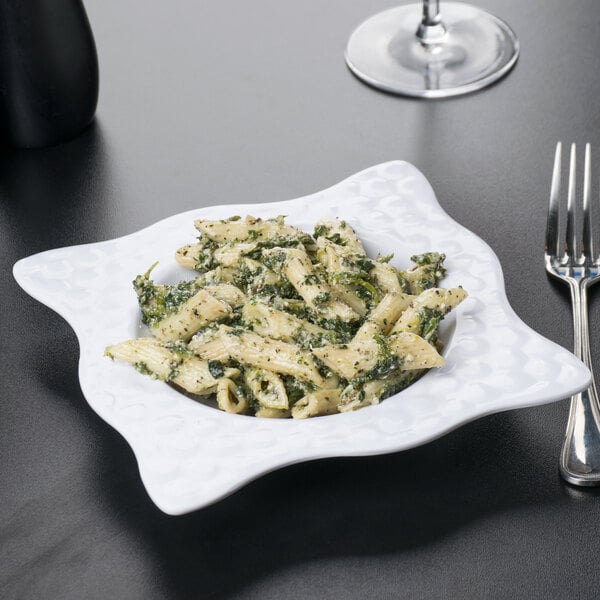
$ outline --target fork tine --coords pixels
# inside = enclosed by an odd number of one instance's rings
[[[561,183],[561,167],[562,143],[558,142],[556,148],[549,203],[546,233],[546,253],[555,257],[559,257],[559,202]]]
[[[565,252],[569,258],[577,258],[577,252],[576,216],[575,211],[576,179],[576,147],[574,143],[571,145],[570,156],[568,190],[567,213],[566,238]]]
[[[591,152],[590,145],[588,142],[585,147],[584,170],[583,206],[583,245],[582,249],[585,259],[594,260],[593,237],[591,198]]]

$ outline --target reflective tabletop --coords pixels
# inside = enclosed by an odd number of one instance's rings
[[[600,553],[600,490],[571,488],[559,476],[558,461],[567,421],[568,401],[486,416],[421,447],[384,456],[318,460],[276,470],[202,510],[174,518],[161,512],[146,495],[132,451],[122,437],[91,410],[81,392],[78,377],[78,340],[64,320],[20,290],[11,273],[14,262],[37,251],[116,238],[185,210],[217,204],[269,202],[309,195],[377,163],[404,158],[429,179],[445,212],[489,243],[502,263],[508,299],[518,316],[536,331],[567,348],[573,347],[568,291],[547,277],[543,264],[544,232],[555,142],[600,145],[600,79],[598,75],[600,8],[593,0],[487,0],[475,4],[508,22],[522,44],[519,60],[509,75],[482,91],[441,101],[401,98],[366,86],[347,69],[343,55],[350,33],[369,16],[395,5],[382,0],[279,2],[271,1],[198,3],[188,1],[115,3],[88,0],[85,4],[96,40],[100,65],[100,96],[95,123],[76,139],[48,149],[0,151],[0,357],[0,596],[7,599],[200,598],[585,598],[596,593],[595,557]],[[600,366],[599,294],[590,290],[591,352]]]

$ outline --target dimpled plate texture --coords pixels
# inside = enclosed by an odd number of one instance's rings
[[[516,316],[506,300],[500,264],[489,246],[444,213],[424,175],[407,162],[395,161],[372,167],[322,192],[294,200],[264,204],[218,206],[190,211],[164,220],[141,231],[115,240],[48,251],[19,261],[14,268],[14,276],[25,291],[63,316],[75,330],[80,346],[79,373],[82,391],[93,409],[124,436],[135,453],[145,487],[155,504],[167,514],[182,514],[215,502],[261,474],[293,463],[326,457],[371,455],[404,450],[429,441],[473,419],[496,412],[560,400],[588,386],[590,373],[571,353],[535,333]],[[194,218],[221,219],[237,214],[267,217],[285,214],[289,223],[311,232],[317,219],[340,216],[356,229],[370,255],[394,253],[393,264],[405,268],[411,255],[430,250],[445,252],[448,272],[443,287],[464,286],[470,296],[445,319],[441,336],[445,343],[446,367],[431,371],[412,386],[374,406],[354,412],[302,420],[275,420],[228,414],[184,396],[166,384],[138,374],[132,367],[103,357],[105,346],[143,334],[131,281],[158,260],[153,279],[169,284],[190,276],[174,260],[175,249],[195,239]]]

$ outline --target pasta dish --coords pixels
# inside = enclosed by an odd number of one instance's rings
[[[131,364],[140,372],[174,385],[193,395],[216,395],[217,406],[226,412],[259,416],[303,418],[349,411],[372,405],[412,384],[429,369],[444,366],[437,329],[442,318],[468,295],[461,287],[446,289],[438,286],[445,274],[443,254],[432,252],[411,256],[412,266],[402,271],[390,263],[392,255],[370,258],[354,230],[343,219],[317,221],[312,236],[286,223],[283,216],[270,219],[234,216],[226,220],[195,220],[198,240],[179,249],[174,256],[179,263],[197,274],[195,278],[172,285],[157,283],[150,278],[155,265],[133,281],[143,321],[151,335],[108,346],[105,355]]]

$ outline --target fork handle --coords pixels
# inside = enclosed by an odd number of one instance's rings
[[[560,473],[567,482],[581,486],[591,486],[600,485],[600,405],[593,375],[589,335],[587,300],[587,282],[573,281],[570,286],[573,310],[574,334],[574,352],[586,365],[592,373],[592,382],[589,388],[578,394],[572,396],[566,433],[560,460]]]

